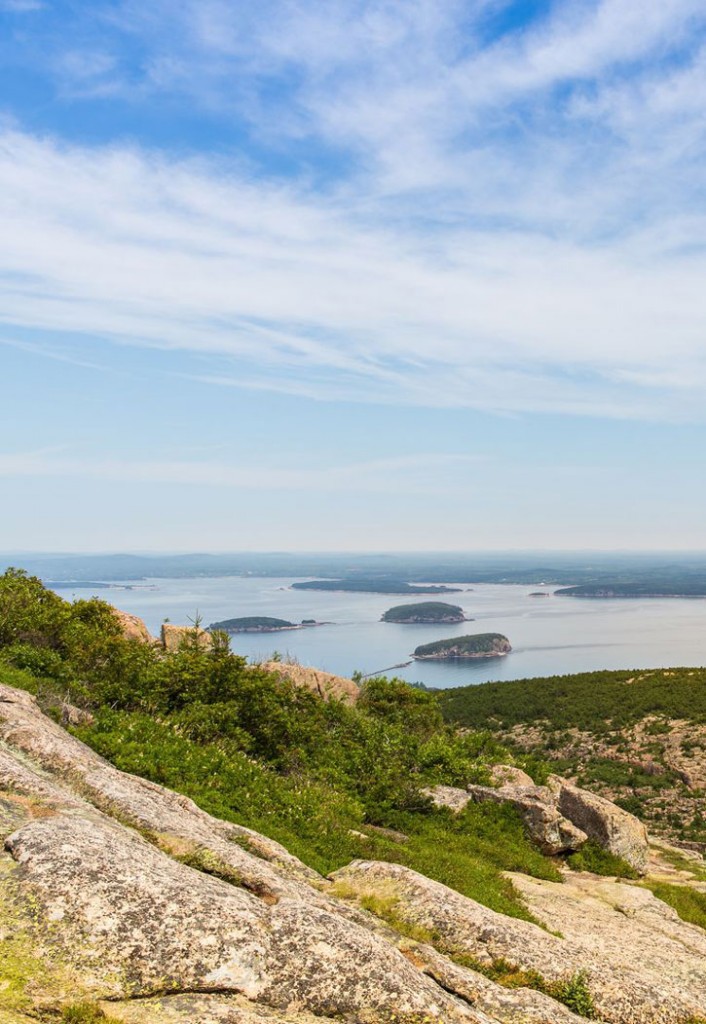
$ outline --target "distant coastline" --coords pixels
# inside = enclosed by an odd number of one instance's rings
[[[291,584],[291,589],[336,592],[371,593],[413,595],[430,595],[462,592],[462,588],[439,585],[421,584],[417,585],[402,581],[359,579],[340,579],[336,580],[322,580],[298,581]]]

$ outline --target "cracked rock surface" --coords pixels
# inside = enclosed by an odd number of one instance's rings
[[[343,1019],[351,1024],[569,1024],[581,1019],[550,997],[527,988],[505,989],[472,968],[503,958],[539,972],[550,981],[584,970],[602,1020],[621,1024],[682,1024],[690,1016],[706,1015],[706,933],[681,921],[646,889],[585,875],[571,875],[563,885],[515,875],[511,879],[545,927],[501,915],[401,865],[356,861],[327,881],[266,836],[211,817],[183,796],[114,768],[41,712],[31,695],[0,685],[0,1024],[57,1020],[62,1006],[93,999],[112,1019],[132,1024],[311,1024]],[[409,941],[355,904],[366,893],[394,896],[397,919],[427,928],[434,945]],[[342,881],[350,899],[335,897]],[[449,954],[467,954],[464,967]]]

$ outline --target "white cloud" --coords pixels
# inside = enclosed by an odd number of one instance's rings
[[[538,24],[483,45],[483,20],[502,3],[345,1],[332,7],[273,0],[254,6],[190,0],[165,20],[165,6],[124,3],[111,23],[138,36],[145,51],[143,78],[121,82],[121,62],[108,51],[67,50],[58,64],[77,90],[191,91],[191,97],[260,121],[255,131],[284,147],[307,136],[313,146],[344,147],[326,186],[312,186],[308,171],[283,185],[237,160],[194,161],[123,146],[81,148],[7,129],[0,137],[1,316],[7,326],[34,329],[182,353],[174,370],[212,383],[286,391],[310,397],[622,416],[702,416],[702,385],[706,375],[706,220],[701,211],[706,140],[702,119],[706,80],[699,38],[706,14],[697,0],[669,0],[645,9],[628,0],[559,4]]]
[[[492,230],[455,223],[428,231],[411,219],[401,224],[376,200],[361,217],[357,196],[348,191],[319,194],[246,179],[215,166],[157,158],[136,150],[72,148],[9,131],[0,138],[0,210],[5,228],[0,264],[2,320],[7,324],[103,339],[212,357],[212,371],[193,370],[201,376],[242,380],[245,386],[284,388],[329,397],[508,410],[537,409],[620,415],[697,414],[699,396],[694,384],[706,362],[704,256],[699,247],[675,252],[664,241],[684,237],[682,217],[603,243],[524,230]],[[651,386],[667,368],[671,376],[662,389]],[[701,227],[693,222],[690,233],[702,239]]]
[[[283,466],[249,466],[202,460],[120,460],[66,455],[63,447],[35,451],[0,454],[0,478],[25,477],[83,478],[124,483],[214,486],[244,490],[272,490],[326,492],[428,493],[429,488],[443,482],[446,491],[465,486],[464,469],[477,468],[481,456],[438,453],[433,455],[423,454],[314,468]]]

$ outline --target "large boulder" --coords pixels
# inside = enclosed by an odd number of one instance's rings
[[[311,690],[326,700],[340,700],[351,705],[357,701],[360,691],[358,685],[351,679],[332,674],[313,668],[305,667],[293,662],[268,661],[261,664],[260,668],[276,674],[282,678],[292,682],[296,686]]]
[[[501,788],[504,786],[533,786],[535,781],[523,770],[515,766],[500,764],[495,764],[490,769],[490,773],[492,784],[497,787]]]
[[[706,931],[681,921],[673,910],[644,888],[585,874],[567,873],[564,883],[550,882],[517,874],[508,876],[527,901],[529,909],[542,926],[502,915],[463,895],[404,866],[373,861],[356,861],[332,875],[342,892],[356,896],[368,905],[393,906],[396,920],[428,935],[438,949],[453,953],[457,960],[475,961],[489,967],[503,959],[525,971],[536,971],[548,982],[564,981],[582,973],[601,1020],[615,1024],[683,1024],[687,1019],[706,1017]],[[432,976],[469,999],[476,987],[482,992],[473,1004],[505,1021],[518,1020],[518,1009],[501,1011],[501,994],[492,990],[485,996],[472,973],[460,979],[444,963],[422,955]],[[559,1011],[551,1021],[565,1020]],[[525,1020],[537,1019],[528,1012]]]
[[[435,786],[421,789],[422,794],[428,797],[435,806],[447,808],[455,813],[459,813],[464,810],[472,798],[468,790],[442,785]]]
[[[548,783],[555,797],[559,810],[589,837],[607,851],[620,857],[640,873],[645,873],[649,852],[647,831],[643,823],[633,815],[608,800],[573,785],[560,777],[552,776]]]
[[[178,651],[184,646],[195,643],[200,648],[207,649],[212,646],[212,638],[210,633],[197,626],[179,626],[164,622],[161,627],[161,643],[165,651],[170,653]]]
[[[144,621],[137,616],[118,609],[113,609],[113,613],[125,638],[136,640],[149,644],[156,644],[158,641],[149,631]]]
[[[469,795],[476,802],[509,803],[518,811],[531,838],[542,851],[548,855],[555,855],[578,850],[587,840],[587,834],[574,824],[558,810],[550,790],[546,787],[532,785],[528,786],[505,785],[499,789],[477,785],[468,786]]]

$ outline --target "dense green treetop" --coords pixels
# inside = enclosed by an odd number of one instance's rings
[[[503,635],[496,633],[483,633],[450,638],[418,646],[413,653],[416,658],[449,658],[481,656],[507,653],[511,648],[508,639]]]
[[[295,628],[295,624],[287,620],[274,617],[262,616],[246,616],[248,617],[233,618],[212,623],[207,628],[212,631],[219,630],[227,632],[272,631]]]
[[[492,726],[510,727],[542,720],[555,728],[578,728],[582,730],[604,732],[609,728],[617,729],[631,725],[649,715],[661,715],[689,721],[706,722],[706,668],[674,668],[662,670],[634,670],[604,671],[503,682],[495,682],[437,691],[437,697],[446,720],[462,725],[482,729]]]
[[[459,622],[466,621],[463,609],[459,606],[446,603],[429,601],[392,607],[383,614],[381,621],[401,623],[409,622],[420,623],[449,622]]]

